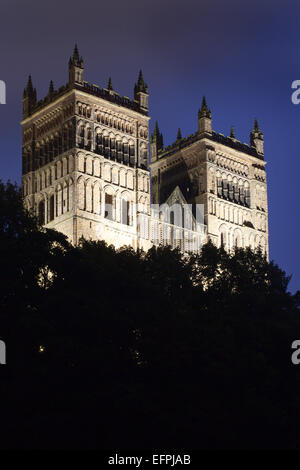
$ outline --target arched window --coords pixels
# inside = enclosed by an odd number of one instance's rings
[[[237,182],[234,182],[233,185],[233,199],[235,203],[238,203],[239,201],[239,188]]]
[[[240,189],[240,203],[244,205],[245,203],[245,194],[244,187],[242,184],[239,189]]]
[[[225,249],[225,237],[224,233],[221,233],[221,242],[220,244],[221,248]]]
[[[223,197],[226,199],[228,199],[228,183],[227,179],[223,179],[222,182],[223,193]]]
[[[39,149],[39,156],[40,166],[43,166],[45,164],[44,157],[44,150],[43,145],[42,143]]]
[[[73,125],[70,125],[68,131],[68,149],[72,149],[70,148],[74,147],[74,138]]]
[[[116,157],[116,141],[114,137],[111,137],[110,140],[110,146],[111,154],[111,158],[115,159]]]
[[[88,128],[87,130],[86,137],[87,135],[86,148],[87,150],[91,150],[92,138],[92,134],[91,129]]]
[[[53,159],[53,141],[52,139],[49,143],[48,151],[49,157],[49,158],[50,163]]]
[[[218,197],[222,197],[222,179],[223,178],[219,177],[217,179],[217,185]]]
[[[102,154],[103,152],[103,139],[102,134],[98,133],[96,135],[96,143],[95,147],[96,153]]]
[[[128,156],[129,154],[129,147],[128,143],[124,143],[123,146],[123,148],[124,156]]]
[[[233,185],[232,180],[228,180],[228,196],[230,201],[233,201]]]
[[[110,155],[110,145],[109,138],[108,136],[104,136],[103,138],[104,148],[104,155],[107,157],[111,156]]]
[[[52,221],[54,218],[54,196],[53,194],[50,198],[49,205],[49,221]]]
[[[250,207],[251,203],[250,194],[250,188],[247,186],[245,189],[245,205],[248,207]]]
[[[170,214],[170,224],[173,225],[174,225],[174,211],[171,211]]]
[[[58,147],[58,155],[60,155],[63,151],[63,141],[62,132],[59,132],[57,139]]]
[[[142,159],[146,160],[147,159],[148,151],[147,153],[147,148],[144,146],[142,149]]]
[[[106,193],[105,194],[105,213],[104,217],[110,220],[114,220],[113,215],[113,195]]]
[[[45,206],[44,201],[40,201],[38,208],[38,219],[40,224],[43,225],[45,224]]]
[[[65,127],[64,126],[63,133],[63,150],[64,152],[68,150],[68,129]]]
[[[54,157],[57,157],[59,153],[59,146],[58,139],[58,135],[56,135],[55,137],[54,135],[53,145]]]
[[[236,232],[234,236],[234,244],[235,248],[241,248],[242,246],[242,238],[240,232]]]
[[[121,223],[126,225],[130,225],[129,211],[130,205],[129,201],[125,200],[126,199],[121,199]]]
[[[130,144],[129,151],[130,157],[134,157],[135,155],[135,151],[134,144]]]
[[[117,150],[117,157],[118,161],[122,161],[123,155],[122,148],[122,144],[121,140],[117,140],[116,144]]]

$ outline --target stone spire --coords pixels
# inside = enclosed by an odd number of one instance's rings
[[[32,79],[31,75],[29,75],[27,84],[26,89],[25,89],[28,95],[30,95],[33,91]]]
[[[148,87],[144,80],[142,72],[142,70],[139,71],[138,81],[136,87],[137,85],[137,90],[141,92],[148,93]]]
[[[150,140],[151,144],[151,160],[153,161],[157,160],[158,155],[159,151],[163,149],[163,136],[159,129],[158,124],[156,120],[154,130]]]
[[[23,92],[23,118],[25,118],[29,116],[32,110],[32,108],[36,105],[37,99],[37,95],[36,90],[37,89],[33,88],[32,79],[31,75],[29,75],[27,85]]]
[[[78,47],[76,43],[75,45],[73,55],[73,60],[79,61],[79,56]]]
[[[75,86],[73,85],[78,84],[82,85],[83,83],[83,72],[84,68],[83,65],[83,59],[79,54],[78,47],[76,43],[75,45],[73,55],[69,60],[69,86]]]
[[[162,149],[163,147],[163,136],[159,129],[157,120],[155,123],[155,126],[154,131],[152,135],[153,136],[151,136],[153,140],[157,141],[158,147],[158,149]]]
[[[142,72],[140,69],[137,83],[135,83],[134,88],[134,100],[138,102],[141,109],[145,111],[146,112],[148,112],[148,94],[149,96],[148,89],[148,85],[145,83]]]
[[[198,131],[200,134],[207,133],[211,134],[212,132],[212,116],[211,111],[208,107],[207,105],[205,96],[203,96],[202,104],[201,109],[198,110]]]
[[[263,156],[264,152],[264,139],[263,132],[260,130],[257,118],[256,119],[255,117],[253,130],[250,133],[250,144],[251,146],[256,148],[257,153]]]
[[[79,53],[77,44],[76,43],[74,49],[73,54],[73,55],[74,56],[70,57],[69,64],[75,65],[80,67],[83,68],[83,61],[82,57],[79,56]]]
[[[111,91],[113,91],[112,81],[111,77],[109,77],[107,89]]]
[[[51,96],[54,92],[54,88],[53,81],[51,80],[49,85],[49,89],[48,94]]]
[[[205,96],[203,96],[202,105],[200,110],[199,108],[198,115],[198,119],[200,119],[202,117],[207,117],[211,119],[211,112],[207,105]]]

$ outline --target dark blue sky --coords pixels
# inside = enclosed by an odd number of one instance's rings
[[[68,60],[76,41],[85,63],[85,80],[106,87],[108,78],[112,76],[114,90],[131,97],[140,67],[149,86],[150,100],[151,130],[157,118],[166,145],[176,139],[177,128],[181,126],[183,137],[197,129],[197,111],[204,93],[212,111],[213,129],[228,136],[231,125],[235,126],[236,137],[243,142],[249,142],[249,133],[256,115],[265,137],[265,158],[268,164],[270,251],[271,258],[293,276],[290,286],[292,291],[300,287],[300,276],[298,230],[300,225],[298,214],[300,175],[299,139],[300,107],[291,103],[291,82],[300,78],[300,3],[295,0],[276,1],[266,0],[211,0],[207,1],[195,0],[134,0],[107,2],[92,0],[85,2],[54,0],[47,2],[12,0],[2,0],[0,8],[1,25],[0,32],[0,79],[7,82],[7,105],[0,105],[0,125],[1,179],[21,180],[21,106],[22,92],[30,72],[38,92],[38,99],[47,94],[50,78],[57,88],[67,82]]]

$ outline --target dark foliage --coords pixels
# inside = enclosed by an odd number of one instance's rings
[[[79,247],[72,247],[62,234],[39,227],[37,221],[22,208],[20,190],[13,185],[0,183],[0,249],[1,253],[0,286],[0,336],[7,344],[7,365],[0,367],[1,432],[0,440],[2,448],[178,448],[299,448],[298,423],[300,416],[300,370],[291,363],[291,342],[300,338],[299,293],[292,295],[287,291],[289,277],[274,264],[267,262],[260,252],[238,249],[231,255],[209,243],[203,247],[201,255],[187,258],[167,247],[152,248],[147,254],[126,248],[117,251],[104,243],[83,241]]]

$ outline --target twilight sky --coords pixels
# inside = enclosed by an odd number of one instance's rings
[[[183,136],[195,132],[197,125],[197,112],[204,93],[212,112],[213,130],[228,135],[233,124],[238,139],[248,143],[250,130],[256,116],[264,133],[269,195],[270,257],[293,277],[290,286],[292,291],[300,288],[298,195],[300,170],[299,143],[300,107],[291,103],[291,82],[300,78],[300,3],[295,0],[183,0],[134,0],[107,2],[96,0],[81,2],[66,0],[43,2],[35,0],[1,0],[0,11],[1,24],[0,33],[0,80],[5,80],[7,87],[7,105],[0,105],[0,178],[21,182],[21,106],[22,92],[30,72],[40,100],[46,94],[51,78],[56,88],[67,82],[68,61],[76,41],[85,64],[84,80],[106,87],[108,78],[112,76],[113,88],[122,95],[132,97],[134,83],[141,67],[150,92],[151,131],[157,118],[166,145],[176,139],[177,128],[181,127]]]

